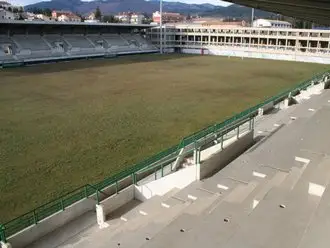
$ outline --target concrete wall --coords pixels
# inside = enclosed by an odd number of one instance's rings
[[[84,199],[80,201],[67,208],[63,211],[58,212],[47,218],[41,221],[36,225],[31,226],[12,236],[8,238],[8,242],[12,245],[13,248],[18,248],[25,247],[29,244],[39,239],[47,234],[77,218],[88,211],[95,210],[95,201],[91,199]]]
[[[306,55],[302,54],[297,55],[297,54],[274,53],[273,51],[252,51],[236,50],[232,50],[229,48],[216,48],[210,47],[204,49],[204,54],[216,55],[223,56],[231,57],[252,58],[266,59],[277,60],[292,61],[307,62],[325,64],[330,64],[330,58],[318,56],[307,54]],[[190,49],[185,48],[181,49],[181,53],[196,54],[201,54],[201,49]]]
[[[101,201],[99,205],[96,205],[96,214],[97,222],[101,228],[102,227],[103,227],[107,218],[107,214],[108,215],[117,209],[121,207],[134,199],[134,195],[135,191],[134,185],[130,185],[130,186],[124,189],[117,194],[115,194]]]
[[[192,165],[182,169],[172,174],[166,176],[155,181],[139,186],[135,186],[135,198],[141,201],[144,201],[156,195],[160,195],[160,196],[165,194],[174,188],[178,188],[181,189],[187,186],[196,180],[197,175],[196,174],[196,165]]]
[[[207,160],[201,164],[200,169],[200,178],[202,179],[212,175],[218,171],[222,169],[241,154],[252,145],[254,141],[253,136],[253,131],[250,131],[236,141],[231,144],[222,150],[212,156]]]
[[[117,194],[115,194],[107,198],[100,202],[100,203],[103,207],[104,211],[106,215],[114,211],[120,207],[124,205],[130,201],[134,199],[134,185],[132,185],[124,189]]]

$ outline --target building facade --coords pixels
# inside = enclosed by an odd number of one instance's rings
[[[133,24],[142,24],[145,18],[145,16],[141,14],[132,14],[131,16],[130,23]]]
[[[314,62],[326,63],[324,59],[330,63],[330,30],[312,30],[280,28],[255,28],[247,27],[233,28],[180,25],[166,25],[163,29],[163,48],[169,52],[174,51],[186,53],[212,54],[228,56],[251,57],[259,58],[278,59]],[[154,45],[160,45],[160,28],[156,27],[149,30],[148,36],[152,41]]]
[[[290,23],[285,21],[272,20],[262,19],[258,19],[254,21],[253,22],[252,27],[261,28],[291,28],[294,26]]]
[[[5,9],[0,9],[0,20],[13,20],[17,19],[17,14],[14,13]]]
[[[163,12],[162,15],[162,23],[175,23],[184,21],[186,19],[185,16],[184,16],[179,13],[173,13]],[[157,12],[154,12],[152,18],[153,16],[153,22],[159,24],[161,19],[161,15],[159,11],[155,11]]]
[[[142,24],[144,19],[145,19],[145,16],[141,14],[132,12],[124,12],[120,13],[119,12],[116,16],[115,14],[115,18],[121,22],[121,23],[134,24]]]
[[[20,13],[24,11],[24,7],[22,6],[17,5],[13,5],[5,1],[0,1],[0,9],[9,10],[7,11],[14,12],[20,12]]]
[[[130,21],[132,13],[130,12],[121,12],[123,13],[119,13],[113,17],[117,18],[116,19],[122,23],[130,23]]]
[[[59,21],[66,22],[81,22],[81,18],[75,14],[70,11],[61,11],[53,10],[52,13],[52,18]]]

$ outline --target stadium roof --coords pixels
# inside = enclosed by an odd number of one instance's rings
[[[56,25],[56,26],[60,25],[73,26],[96,26],[115,27],[119,27],[140,28],[146,28],[153,27],[156,25],[144,24],[133,24],[113,23],[99,23],[79,22],[68,22],[48,21],[35,21],[15,20],[0,20],[0,26],[1,24],[18,25]]]
[[[296,18],[313,22],[320,24],[326,25],[330,24],[330,1],[326,0],[226,0],[226,1],[263,10],[281,14],[285,16],[295,17]]]

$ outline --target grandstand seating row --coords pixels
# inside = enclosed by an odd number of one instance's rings
[[[139,34],[115,34],[93,35],[56,35],[16,35],[10,36],[0,35],[0,64],[4,63],[20,61],[27,61],[37,59],[50,59],[58,57],[85,56],[102,55],[106,54],[135,53],[157,51],[157,48]]]

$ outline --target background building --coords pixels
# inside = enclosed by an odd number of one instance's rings
[[[122,23],[130,23],[131,14],[133,13],[130,12],[123,12],[119,13],[116,15],[115,16],[116,19]]]
[[[5,9],[0,9],[0,20],[15,20],[16,18],[16,14]]]
[[[69,11],[61,11],[53,10],[52,13],[52,18],[59,21],[68,22],[81,22],[81,18],[75,14]]]
[[[253,22],[252,26],[254,27],[263,28],[292,28],[292,24],[288,22],[284,21],[273,20],[263,19],[258,19],[254,21]]]
[[[132,12],[121,12],[123,13],[118,13],[115,17],[119,22],[123,23],[138,24],[142,24],[142,23],[145,18],[145,16],[141,14]]]
[[[181,22],[185,20],[186,19],[185,16],[184,16],[179,13],[173,13],[163,12],[162,15],[162,22],[165,23],[172,23]],[[153,22],[156,23],[160,23],[160,18],[161,16],[159,11],[157,11],[153,13]]]
[[[130,23],[133,24],[142,24],[145,18],[145,16],[141,14],[132,14],[131,16]]]

